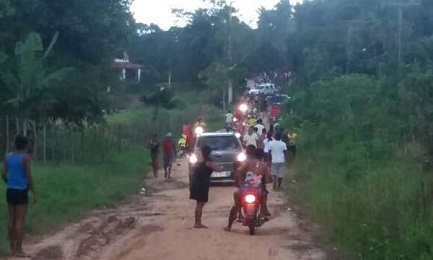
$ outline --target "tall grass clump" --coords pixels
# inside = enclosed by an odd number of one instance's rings
[[[292,105],[296,113],[286,118],[286,124],[297,128],[300,137],[298,143],[299,153],[294,166],[295,171],[303,192],[298,196],[305,204],[312,217],[328,230],[334,242],[353,259],[383,260],[402,259],[433,259],[433,240],[431,234],[433,230],[433,173],[431,165],[432,144],[429,121],[433,115],[431,108],[433,101],[432,89],[433,75],[431,71],[421,71],[415,66],[405,68],[404,73],[405,79],[397,83],[397,79],[376,78],[359,75],[345,76],[317,82],[301,92]]]

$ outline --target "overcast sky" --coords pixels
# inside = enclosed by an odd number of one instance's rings
[[[178,21],[175,15],[173,15],[171,11],[173,8],[178,9],[183,9],[186,11],[192,11],[198,8],[206,6],[203,0],[135,0],[131,8],[137,21],[147,24],[153,23],[165,30],[169,29],[171,26],[176,25],[183,26],[182,21]],[[262,6],[269,9],[281,0],[233,0],[235,8],[239,10],[238,16],[250,26],[255,27],[258,19],[258,15],[257,10]],[[303,1],[301,0],[289,0],[292,4]]]

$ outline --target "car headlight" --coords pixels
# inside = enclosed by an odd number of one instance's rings
[[[201,135],[204,131],[205,130],[201,127],[196,127],[195,130],[195,134],[197,135]]]
[[[245,154],[243,152],[241,153],[237,156],[237,161],[242,162],[246,160],[247,159]]]
[[[191,164],[195,164],[198,160],[197,156],[194,154],[193,154],[189,157],[189,161]]]
[[[238,139],[239,138],[241,137],[241,134],[236,132],[235,135]]]

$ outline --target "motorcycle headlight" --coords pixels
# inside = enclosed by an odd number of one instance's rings
[[[239,109],[242,113],[246,113],[248,110],[248,105],[244,103],[239,106]]]
[[[233,119],[233,122],[237,122],[238,120],[235,116]]]
[[[255,202],[256,201],[256,197],[254,195],[250,194],[248,195],[246,195],[245,198],[245,202],[246,202],[250,204]]]
[[[205,130],[201,127],[196,127],[195,132],[196,135],[201,135],[204,131]]]
[[[198,160],[197,156],[194,154],[193,154],[189,157],[189,161],[191,164],[195,164]]]
[[[247,159],[245,154],[243,152],[241,153],[237,156],[237,161],[242,162],[246,160]]]

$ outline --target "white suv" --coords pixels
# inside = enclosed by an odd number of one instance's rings
[[[263,93],[265,95],[273,95],[278,93],[278,88],[275,84],[269,83],[263,83],[265,84],[261,84],[255,88],[249,90],[249,94],[252,95],[258,95]]]

